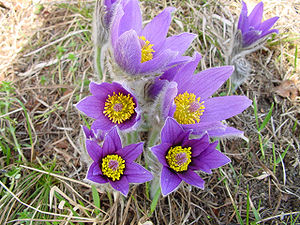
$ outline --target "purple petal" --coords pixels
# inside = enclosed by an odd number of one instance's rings
[[[104,101],[107,99],[108,95],[112,95],[114,91],[116,93],[127,91],[121,86],[123,85],[120,84],[115,82],[111,83],[104,82],[100,84],[94,83],[96,82],[91,82],[89,86],[90,92],[91,92],[93,96],[97,97],[97,99]]]
[[[162,108],[162,114],[163,118],[167,118],[170,113],[170,111],[172,108],[174,98],[177,96],[177,83],[175,82],[171,82],[167,84],[166,83],[166,88],[163,99]],[[172,114],[175,112],[171,113]]]
[[[177,54],[177,55],[167,66],[167,68],[170,68],[172,65],[172,67],[175,66],[179,64],[183,64],[191,61],[192,59],[192,57],[188,56],[184,56]]]
[[[105,104],[94,96],[88,96],[86,97],[76,104],[76,108],[84,113],[88,116],[95,119],[99,118],[100,114],[102,114],[103,109]]]
[[[93,162],[97,165],[95,165],[92,173],[93,173],[93,176],[100,176],[98,175],[102,176],[103,174],[102,175],[102,170],[101,170],[99,162]]]
[[[86,178],[94,182],[102,184],[107,183],[108,183],[108,180],[106,178],[99,176],[90,176]]]
[[[185,147],[191,147],[192,155],[192,157],[195,157],[199,155],[208,147],[209,143],[209,138],[207,134],[206,134],[199,139],[193,139],[185,141],[182,146]]]
[[[192,42],[197,36],[196,34],[188,33],[181,33],[181,34],[173,36],[167,38],[165,43],[163,47],[164,49],[168,49],[179,52],[178,53],[178,55],[182,55],[188,48]]]
[[[166,159],[167,152],[170,148],[173,145],[170,143],[162,143],[162,144],[152,147],[151,150],[153,153],[157,158],[160,163],[164,166],[168,166]]]
[[[129,164],[126,164],[126,168],[124,172],[124,176],[125,174],[129,183],[143,183],[149,181],[153,179],[153,175],[150,172],[140,165],[136,163],[133,162]]]
[[[234,70],[234,66],[224,66],[222,67],[217,67],[208,69],[201,72],[195,75],[190,73],[191,74],[187,74],[184,76],[176,76],[178,85],[178,93],[183,93],[186,91],[189,93],[194,93],[197,97],[201,97],[202,100],[205,100],[221,87],[221,86],[231,75]]]
[[[266,36],[269,34],[273,33],[277,33],[278,35],[278,30],[277,29],[273,29],[262,33],[260,37],[261,38],[265,37]]]
[[[178,52],[170,51],[172,50],[167,49],[154,56],[153,59],[150,60],[143,63],[141,63],[140,67],[139,74],[149,74],[158,73],[166,69],[166,68],[169,64],[178,54]]]
[[[120,124],[117,124],[118,128],[121,130],[126,130],[130,128],[131,128],[138,123],[138,120],[139,122],[141,118],[140,115],[139,116],[136,112],[134,113],[133,113],[129,119]]]
[[[139,34],[142,28],[142,18],[141,11],[139,5],[139,1],[135,0],[129,0],[125,7],[123,8],[124,14],[120,22],[119,29],[119,35],[123,34],[123,33],[132,29],[136,31]]]
[[[103,147],[103,157],[107,155],[112,154],[116,152],[120,149],[122,148],[121,140],[116,127],[113,127],[107,134],[104,139]]]
[[[86,148],[88,153],[93,160],[93,161],[98,162],[102,157],[102,153],[103,151],[101,147],[95,142],[90,140],[86,140]]]
[[[274,17],[272,18],[271,18],[267,20],[260,24],[259,29],[260,30],[264,31],[262,32],[264,33],[268,31],[276,22],[279,18],[280,17]]]
[[[105,114],[101,113],[99,118],[93,122],[92,126],[91,124],[91,129],[94,130],[100,130],[107,131],[111,129],[115,124],[110,121],[108,117],[107,117],[103,115]]]
[[[124,32],[119,38],[116,44],[116,47],[114,53],[115,60],[122,69],[131,74],[138,74],[141,63],[141,46],[137,36],[136,31],[132,30],[131,30]]]
[[[247,31],[244,35],[243,33],[243,47],[245,47],[249,46],[255,42],[260,38],[260,34],[258,33],[261,31],[256,30],[252,30],[248,32]]]
[[[104,0],[104,4],[106,7],[106,11],[110,10],[114,4],[114,3],[118,1],[116,0]],[[125,0],[124,2],[126,2]]]
[[[122,149],[121,149],[116,153],[119,155],[127,162],[125,163],[130,163],[136,159],[143,151],[143,147],[144,143],[142,142],[135,144],[131,144],[127,146],[126,146]]]
[[[158,77],[156,77],[154,82],[151,86],[148,93],[151,98],[153,99],[157,98],[163,89],[168,83],[167,80],[162,80]]]
[[[248,18],[249,22],[250,27],[251,26],[255,26],[259,24],[259,22],[260,24],[262,19],[263,13],[263,2],[261,2],[257,4],[254,8],[250,14]]]
[[[232,127],[226,127],[226,129],[220,129],[212,130],[208,131],[209,136],[212,137],[219,137],[224,138],[237,137],[244,138],[244,132],[239,130]]]
[[[171,17],[171,13],[176,9],[172,7],[167,7],[150,22],[145,26],[142,32],[142,36],[143,36],[153,44],[154,49],[158,47],[159,48],[160,43],[165,40],[172,18]]]
[[[246,3],[243,0],[242,3],[242,10],[239,18],[238,25],[238,30],[239,28],[242,32],[243,33],[249,29],[248,19],[247,15],[248,17],[248,12]]]
[[[82,128],[84,132],[86,139],[94,138],[94,134],[91,130],[86,127],[87,126],[82,125]]]
[[[250,100],[245,96],[226,96],[222,97],[215,97],[207,100],[204,104],[205,107],[203,115],[200,117],[200,121],[207,122],[219,121],[227,119],[238,114],[242,112],[248,107],[252,104],[252,101]]]
[[[202,171],[210,173],[211,171],[211,169],[215,169],[220,167],[232,161],[225,155],[216,149],[218,142],[213,142],[215,143],[210,144],[208,148],[199,155],[198,157],[194,158],[193,159],[192,163],[189,165],[191,169],[196,170],[202,170]]]
[[[222,124],[222,123],[218,121],[212,122],[206,122],[200,121],[200,123],[192,124],[182,124],[183,129],[186,130],[193,130],[192,133],[192,134],[199,135],[203,135],[203,133],[210,130],[221,129],[225,130],[226,128],[226,126]]]
[[[186,136],[187,132],[184,132],[183,128],[180,126],[176,120],[170,117],[168,117],[163,128],[162,127],[161,136],[161,143],[170,143],[173,145],[176,143],[183,141]]]
[[[87,177],[86,178],[94,182],[102,184],[102,183],[106,183],[108,182],[107,178],[103,177],[100,175],[95,175],[97,176],[93,175],[93,174],[95,167],[97,167],[98,166],[99,168],[99,164],[95,163],[93,163],[89,168],[87,175]]]
[[[204,183],[205,183],[204,181],[198,174],[191,170],[187,170],[189,171],[183,173],[179,173],[178,176],[187,183],[193,186],[195,186],[199,188],[204,189]]]
[[[117,41],[119,37],[119,32],[120,22],[124,14],[124,12],[122,8],[121,4],[117,4],[116,6],[114,19],[113,20],[112,22],[110,31],[111,35],[110,35],[113,48],[115,49],[116,47]]]
[[[129,191],[129,183],[126,176],[123,175],[120,180],[116,181],[109,180],[109,182],[114,189],[120,191],[124,196],[128,196],[127,195]]]
[[[182,67],[176,74],[173,80],[179,84],[180,84],[185,81],[184,77],[190,77],[194,76],[194,73],[202,57],[200,53],[196,52],[193,57],[193,59],[189,62],[185,64]]]
[[[165,196],[169,194],[176,189],[181,182],[182,179],[175,173],[172,172],[169,168],[165,167],[162,168],[161,177],[161,190],[163,195]]]
[[[166,80],[171,81],[173,80],[175,76],[182,67],[185,64],[180,64],[178,65],[173,67],[164,72],[158,79]]]

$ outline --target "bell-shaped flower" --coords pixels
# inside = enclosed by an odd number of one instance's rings
[[[252,11],[248,17],[248,12],[246,3],[242,0],[242,10],[239,19],[238,24],[238,28],[241,32],[242,36],[242,46],[245,47],[249,46],[267,35],[273,33],[278,33],[277,29],[270,29],[275,23],[279,18],[280,17],[274,17],[262,22],[263,10],[263,2],[258,3]]]
[[[129,189],[129,183],[143,183],[152,180],[153,177],[152,174],[140,165],[134,162],[138,156],[142,153],[143,149],[143,142],[122,147],[121,139],[120,138],[116,127],[113,127],[107,134],[104,139],[103,146],[101,147],[94,141],[90,140],[86,140],[86,148],[89,154],[93,161],[89,168],[86,178],[94,182],[102,184],[109,183],[115,190],[120,191],[123,195],[127,196]]]
[[[136,99],[134,95],[125,89],[121,84],[114,82],[110,84],[106,82],[99,84],[92,82],[90,84],[90,92],[93,94],[83,99],[76,105],[77,109],[84,113],[88,116],[92,118],[96,119],[90,128],[95,131],[100,130],[107,131],[111,129],[113,126],[117,125],[120,130],[127,130],[133,127],[140,119],[138,104]]]
[[[115,5],[116,7],[117,1],[118,0],[104,0],[103,3],[105,7],[105,14],[103,19],[104,21],[105,26],[108,27],[111,23],[113,17],[114,9]]]
[[[174,10],[171,6],[165,9],[144,27],[142,27],[142,16],[138,0],[127,0],[124,2],[124,0],[115,8],[115,15],[112,22],[110,34],[114,58],[120,68],[127,73],[131,75],[147,75],[161,72],[172,66],[190,59],[190,57],[182,56],[196,36],[195,34],[187,33],[183,33],[169,37],[166,37],[172,19],[171,15]]]
[[[240,113],[250,106],[252,102],[245,96],[233,96],[211,97],[230,76],[234,70],[234,66],[226,66],[211,68],[195,74],[194,73],[201,57],[200,54],[196,54],[193,60],[187,63],[178,70],[174,70],[175,74],[170,73],[165,77],[168,83],[162,96],[162,115],[165,119],[169,116],[174,118],[186,130],[192,129],[194,134],[202,134],[207,131],[210,136],[242,136],[243,132],[231,127],[228,127],[221,122]]]
[[[210,143],[208,135],[205,135],[198,139],[189,139],[190,131],[185,131],[180,124],[179,124],[172,118],[168,117],[161,132],[161,144],[151,148],[152,151],[162,165],[161,178],[161,189],[163,196],[167,195],[176,189],[182,181],[199,188],[204,189],[204,180],[195,172],[200,170],[207,173],[212,173],[211,169],[214,169],[222,166],[230,162],[230,159],[216,149],[218,142]]]

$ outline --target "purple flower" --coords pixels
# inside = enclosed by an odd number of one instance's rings
[[[216,149],[218,142],[209,143],[209,138],[207,134],[198,139],[189,139],[190,131],[186,131],[172,118],[168,117],[161,132],[161,144],[153,147],[151,149],[162,165],[161,178],[161,188],[163,196],[167,195],[173,191],[178,187],[182,180],[189,184],[204,189],[204,181],[195,171],[200,170],[207,173],[212,173],[211,170],[222,166],[230,162],[230,159]]]
[[[239,18],[238,25],[238,29],[241,30],[242,36],[242,40],[243,42],[241,46],[246,47],[252,44],[258,40],[262,38],[271,33],[278,33],[278,29],[274,29],[270,30],[270,29],[275,23],[279,18],[280,17],[274,17],[262,22],[263,10],[263,2],[258,3],[252,11],[248,17],[248,12],[246,3],[242,0],[242,10]]]
[[[111,41],[115,60],[122,69],[129,74],[134,75],[141,75],[158,73],[173,65],[183,62],[189,59],[191,57],[182,56],[193,40],[197,36],[194,34],[184,33],[166,38],[167,33],[171,22],[171,14],[175,8],[169,7],[164,10],[143,28],[142,27],[142,16],[138,0],[128,0],[125,5],[124,2],[116,6],[115,15],[111,27]]]
[[[116,5],[117,0],[104,0],[105,12],[104,19],[104,23],[107,28],[109,28],[109,26],[110,26],[114,11],[114,8]]]
[[[193,129],[193,134],[202,134],[207,131],[209,135],[216,136],[222,135],[220,136],[242,135],[242,132],[224,125],[221,121],[227,119],[240,113],[253,103],[245,96],[226,96],[209,98],[211,95],[218,90],[221,86],[230,76],[234,70],[233,66],[227,66],[211,68],[203,71],[197,74],[193,74],[201,57],[200,54],[196,54],[193,60],[187,63],[173,74],[169,74],[164,78],[169,81],[163,96],[162,109],[162,114],[165,118],[169,116],[174,118],[179,123],[182,125],[185,130]]]
[[[116,1],[117,3],[117,0],[104,0],[104,4],[106,8],[106,10],[110,10],[113,6]]]
[[[124,147],[122,147],[121,140],[117,131],[117,127],[113,127],[107,134],[104,139],[103,147],[101,147],[95,142],[90,140],[86,140],[86,148],[90,156],[94,162],[91,165],[88,170],[87,179],[100,184],[109,183],[115,189],[119,191],[126,196],[129,190],[129,183],[143,183],[152,180],[153,177],[152,174],[143,167],[133,161],[142,153],[143,149],[143,143],[132,144]]]
[[[101,130],[88,129],[86,126],[82,126],[82,128],[84,132],[85,136],[87,140],[92,140],[98,143],[102,143],[102,140],[103,142],[105,136],[105,132]]]
[[[112,84],[106,82],[99,84],[92,82],[90,84],[90,92],[93,94],[83,99],[76,105],[77,109],[81,111],[90,117],[96,119],[92,125],[92,130],[101,130],[106,131],[110,130],[113,126],[117,125],[120,130],[126,130],[133,127],[140,119],[137,101],[133,94],[129,92],[118,83],[113,82]]]

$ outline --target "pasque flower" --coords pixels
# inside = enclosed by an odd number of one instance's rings
[[[121,69],[132,75],[140,75],[153,74],[162,71],[171,66],[189,59],[189,57],[182,55],[196,36],[196,34],[184,33],[166,38],[170,23],[171,23],[171,14],[175,9],[169,6],[165,9],[143,28],[142,25],[142,16],[138,0],[124,0],[115,8],[115,15],[112,22],[110,34],[111,34],[111,42],[115,60]]]
[[[263,10],[263,2],[258,3],[252,11],[248,17],[248,12],[246,3],[242,0],[242,10],[239,18],[238,25],[238,29],[241,31],[242,35],[242,46],[245,47],[249,46],[258,40],[262,38],[271,33],[278,33],[277,29],[270,29],[275,23],[279,18],[280,17],[274,17],[262,22]]]
[[[95,130],[91,128],[90,130],[88,127],[84,126],[82,126],[83,131],[87,140],[92,140],[98,143],[101,143],[104,139],[106,132],[102,130]]]
[[[106,82],[99,84],[92,82],[90,84],[90,92],[93,94],[83,99],[76,105],[77,109],[81,111],[90,117],[96,119],[91,126],[92,130],[101,130],[106,131],[110,130],[113,126],[117,125],[120,130],[126,130],[133,127],[140,119],[137,101],[133,94],[126,90],[121,84],[114,82],[110,84]]]
[[[193,129],[193,134],[202,134],[206,131],[212,136],[218,136],[241,135],[242,132],[230,127],[225,126],[221,121],[227,119],[240,113],[249,106],[250,106],[252,101],[245,96],[229,96],[215,97],[211,98],[210,96],[219,89],[222,84],[228,79],[234,70],[233,66],[227,66],[211,68],[200,72],[197,74],[193,74],[201,57],[200,54],[196,53],[193,60],[187,63],[177,70],[174,70],[175,74],[169,73],[163,78],[169,81],[163,96],[162,109],[162,113],[165,118],[169,116],[174,118],[179,123],[182,125],[185,130]]]
[[[143,152],[143,143],[132,144],[127,146],[123,147],[116,127],[113,127],[106,135],[104,139],[103,146],[101,147],[94,141],[90,140],[86,140],[86,148],[90,156],[94,162],[90,165],[87,175],[87,179],[100,184],[109,183],[112,187],[126,196],[129,190],[129,183],[143,183],[152,180],[153,177],[152,174],[143,167],[133,161]]]
[[[103,2],[105,7],[105,11],[104,22],[107,28],[110,24],[113,16],[114,7],[115,7],[117,0],[104,0]]]
[[[168,117],[161,132],[161,144],[153,147],[151,149],[154,154],[162,165],[161,178],[161,190],[163,195],[167,195],[176,189],[182,181],[182,180],[189,184],[199,188],[204,188],[204,181],[195,171],[200,170],[207,173],[212,173],[210,169],[218,168],[230,162],[230,159],[216,149],[217,143],[219,142],[209,143],[209,138],[207,134],[198,139],[189,139],[190,131],[185,131],[180,124],[179,124],[172,118]]]

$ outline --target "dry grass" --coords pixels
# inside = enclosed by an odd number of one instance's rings
[[[93,9],[93,1],[73,1],[66,4],[62,1],[41,1],[45,8],[37,14],[33,13],[38,7],[26,1],[11,1],[3,3],[10,9],[1,8],[1,18],[0,81],[11,80],[16,91],[9,96],[17,98],[24,104],[26,112],[16,100],[11,105],[8,114],[15,122],[8,120],[6,114],[1,115],[1,135],[11,148],[15,145],[13,135],[5,129],[12,123],[15,128],[15,134],[25,158],[24,161],[5,164],[4,155],[1,151],[0,164],[3,170],[10,171],[17,167],[21,168],[22,178],[14,180],[15,184],[2,180],[0,192],[1,223],[23,224],[24,221],[40,224],[52,223],[67,224],[67,221],[76,223],[119,224],[137,224],[148,220],[156,224],[239,224],[239,214],[246,222],[247,212],[247,201],[250,205],[250,222],[255,220],[253,208],[259,212],[261,224],[291,224],[291,213],[300,212],[300,174],[299,151],[300,147],[299,104],[299,95],[295,100],[279,97],[273,89],[286,79],[299,80],[299,65],[295,67],[295,56],[299,60],[299,51],[296,55],[296,46],[299,46],[300,30],[299,18],[300,8],[299,1],[265,1],[265,17],[281,16],[276,26],[280,34],[267,43],[265,48],[246,57],[253,66],[252,76],[236,91],[257,101],[257,118],[260,125],[274,102],[274,107],[270,121],[262,131],[258,132],[253,106],[242,114],[228,121],[230,125],[245,131],[245,136],[249,138],[249,142],[238,140],[222,140],[220,149],[232,159],[231,165],[226,166],[210,175],[202,174],[206,184],[206,190],[199,190],[183,184],[177,192],[159,200],[157,207],[153,214],[149,215],[151,200],[146,196],[145,185],[133,187],[127,198],[99,193],[101,205],[100,210],[92,194],[91,186],[82,182],[88,167],[80,160],[82,144],[80,140],[80,129],[83,119],[75,109],[73,105],[88,94],[87,82],[96,79],[92,67],[91,17]],[[160,1],[150,0],[142,2],[145,20],[153,18],[165,5],[177,7],[170,33],[191,32],[200,35],[188,52],[199,51],[203,57],[199,70],[224,64],[229,36],[234,28],[233,23],[240,11],[240,3],[232,0]],[[43,193],[34,193],[36,186],[46,181],[50,183],[42,189],[47,191],[43,199],[53,199],[46,203],[41,202]],[[274,165],[274,152],[277,158],[289,148],[282,162]],[[14,187],[7,196],[3,194],[4,187]],[[249,8],[259,1],[247,1]],[[0,94],[0,101],[4,101],[6,93]],[[18,154],[16,149],[11,156],[17,158]],[[26,211],[29,204],[35,209]],[[228,93],[225,86],[220,92]],[[31,184],[25,183],[26,179],[32,180]],[[55,195],[54,190],[61,196]]]

